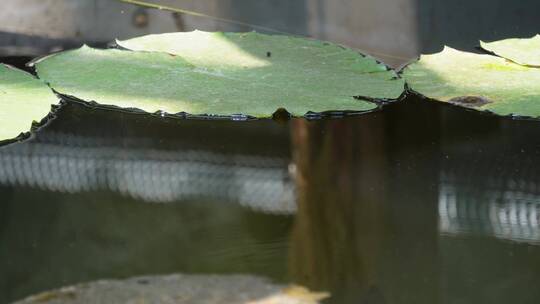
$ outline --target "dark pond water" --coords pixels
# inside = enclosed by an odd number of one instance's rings
[[[345,118],[309,121],[297,118],[284,123],[267,120],[241,122],[170,119],[102,110],[71,103],[61,108],[56,119],[26,142],[0,147],[0,303],[7,303],[44,290],[105,278],[126,278],[140,275],[178,273],[219,274],[246,273],[270,278],[277,283],[299,283],[315,290],[327,290],[333,295],[326,303],[491,303],[538,303],[540,288],[540,122],[503,119],[411,97],[402,103],[387,105],[383,111]]]

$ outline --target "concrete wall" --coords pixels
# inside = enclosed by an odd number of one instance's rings
[[[84,43],[106,43],[118,38],[126,38],[153,33],[170,32],[196,28],[214,30],[220,26],[214,21],[203,18],[182,15],[180,18],[171,12],[152,9],[141,9],[136,6],[122,3],[114,0],[2,0],[0,14],[0,56],[15,55],[27,55],[31,56],[40,55],[61,48],[71,47]],[[189,9],[207,11],[213,15],[214,1],[203,2],[193,1],[174,1],[177,6],[184,7]]]
[[[417,51],[415,36],[414,7],[411,3],[416,0],[391,0],[355,2],[351,0],[330,1],[314,0],[262,0],[258,1],[228,0],[191,1],[183,0],[154,0],[151,2],[203,13],[220,18],[230,19],[253,25],[259,25],[283,32],[310,36],[333,41],[365,50],[384,59],[393,55],[400,57],[413,57]],[[152,33],[194,29],[246,31],[254,28],[218,20],[182,14],[180,20],[169,12],[156,10],[146,10],[147,22],[146,26],[137,26],[134,16],[142,11],[135,6],[111,0],[3,0],[0,21],[0,55],[4,56],[10,54],[37,55],[61,47],[69,47],[80,42],[106,42],[118,38],[123,38]],[[387,18],[403,12],[408,16],[404,18]]]
[[[515,36],[529,36],[540,31],[540,1],[534,0],[509,1],[501,0],[458,0],[454,1],[434,0],[218,0],[193,1],[187,0],[144,0],[153,3],[203,13],[217,18],[195,16],[188,14],[175,15],[170,12],[152,9],[144,10],[117,0],[3,0],[0,15],[0,55],[26,53],[32,55],[49,52],[52,47],[68,46],[85,41],[102,42],[151,33],[198,29],[231,31],[264,30],[255,26],[262,26],[281,32],[310,36],[340,43],[359,49],[381,59],[391,65],[398,65],[422,53],[438,51],[444,44],[463,49],[473,49],[480,39],[491,40]],[[145,24],[136,24],[134,16],[141,13],[146,14]],[[235,20],[244,25],[219,19]]]
[[[418,43],[422,52],[434,52],[442,49],[443,45],[448,45],[458,49],[471,50],[478,46],[478,40],[490,41],[512,37],[530,37],[540,32],[540,0],[521,0],[517,1],[499,0],[455,0],[451,1],[443,0],[417,0],[416,6],[418,29]]]
[[[309,32],[312,36],[341,43],[360,49],[393,65],[416,56],[419,47],[417,37],[415,0],[369,0],[365,1],[345,0],[326,1],[322,0],[308,0],[308,17]]]

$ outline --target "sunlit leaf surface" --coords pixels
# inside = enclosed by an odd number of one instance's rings
[[[534,117],[540,117],[540,69],[523,66],[495,56],[469,53],[446,47],[442,52],[431,55],[422,55],[419,60],[405,68],[403,75],[411,89],[420,93],[430,98],[481,110],[488,110],[500,115],[511,115]]]
[[[279,108],[284,108],[294,115],[300,116],[309,111],[320,112],[335,110],[365,111],[376,108],[376,104],[353,98],[361,96],[377,99],[396,99],[402,94],[404,82],[393,73],[370,57],[365,57],[352,50],[334,44],[302,38],[252,33],[212,33],[195,31],[188,33],[177,33],[146,36],[118,43],[121,47],[135,51],[117,50],[98,50],[87,47],[54,55],[36,64],[39,77],[47,81],[58,92],[89,101],[126,108],[138,108],[148,112],[162,111],[170,113],[186,112],[192,114],[208,114],[221,115],[244,114],[259,117],[269,117]]]
[[[540,67],[540,34],[527,39],[514,38],[491,42],[485,42],[481,41],[481,47],[486,50],[494,53],[497,55],[519,64],[524,65]]]
[[[26,72],[1,64],[0,65],[0,141],[12,139],[25,132],[30,130],[33,121],[41,121],[48,114],[51,109],[51,104],[58,104],[58,99],[47,85]]]

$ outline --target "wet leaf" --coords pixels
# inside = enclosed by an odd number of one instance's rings
[[[87,47],[54,55],[36,64],[39,77],[47,81],[57,91],[84,100],[126,108],[138,108],[148,112],[162,111],[170,113],[210,114],[221,115],[244,114],[259,117],[270,117],[278,108],[284,108],[294,115],[300,116],[309,111],[318,112],[333,110],[365,111],[376,108],[376,104],[353,98],[358,95],[378,99],[395,99],[402,93],[404,81],[396,78],[396,74],[370,57],[364,57],[353,50],[333,44],[302,38],[252,33],[211,33],[197,31],[188,33],[177,33],[145,36],[117,43],[121,46],[136,51],[108,50],[98,50]]]
[[[15,138],[19,135],[30,130],[33,121],[40,121],[47,116],[51,109],[51,104],[57,104],[59,100],[56,96],[46,84],[25,72],[12,67],[0,64],[0,141],[8,140]]]
[[[410,88],[430,98],[480,110],[487,110],[500,115],[513,115],[533,117],[540,117],[540,69],[527,67],[510,62],[502,58],[494,56],[469,53],[446,47],[442,52],[431,55],[422,55],[420,59],[406,67],[403,74]]]
[[[480,42],[482,48],[497,55],[522,65],[540,67],[540,35],[533,36],[535,37],[525,39],[519,38],[514,38],[491,42]]]

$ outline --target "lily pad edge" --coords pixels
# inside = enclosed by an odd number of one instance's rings
[[[506,57],[504,55],[500,54],[497,53],[489,48],[488,44],[495,43],[501,41],[512,39],[540,39],[540,33],[537,34],[532,36],[533,37],[521,38],[509,38],[501,40],[489,41],[487,41],[479,40],[479,48],[485,52],[486,52],[486,54],[502,58],[508,61],[521,66],[531,68],[540,68],[540,65],[532,64],[521,63]]]
[[[31,139],[35,134],[37,132],[48,126],[51,122],[57,118],[58,111],[62,108],[63,104],[62,98],[56,94],[52,88],[46,83],[41,80],[37,76],[6,63],[0,63],[0,64],[10,69],[27,74],[35,79],[43,82],[43,84],[49,88],[53,94],[57,95],[58,103],[56,104],[51,104],[50,109],[46,116],[42,118],[38,121],[34,120],[30,122],[30,127],[29,125],[28,131],[21,131],[21,133],[15,137],[6,139],[0,139],[0,147],[6,146],[11,144],[18,143]]]
[[[405,89],[398,98],[394,99],[368,100],[362,97],[352,96],[356,99],[361,99],[374,104],[375,108],[368,110],[361,111],[347,110],[335,110],[319,112],[308,111],[303,116],[296,116],[291,114],[284,108],[280,108],[276,109],[272,116],[266,117],[256,117],[251,115],[239,114],[226,115],[210,114],[193,114],[185,112],[169,113],[164,111],[148,112],[139,108],[133,107],[122,107],[114,105],[99,103],[93,100],[84,100],[72,95],[62,93],[52,89],[64,102],[70,102],[79,104],[92,109],[100,109],[117,112],[138,115],[147,115],[159,118],[177,119],[181,120],[188,119],[198,120],[237,121],[275,120],[275,116],[281,112],[285,111],[286,119],[295,118],[303,118],[307,120],[317,120],[331,118],[342,118],[373,113],[382,111],[385,106],[398,102],[402,102],[407,96]],[[283,113],[279,115],[283,118]]]

